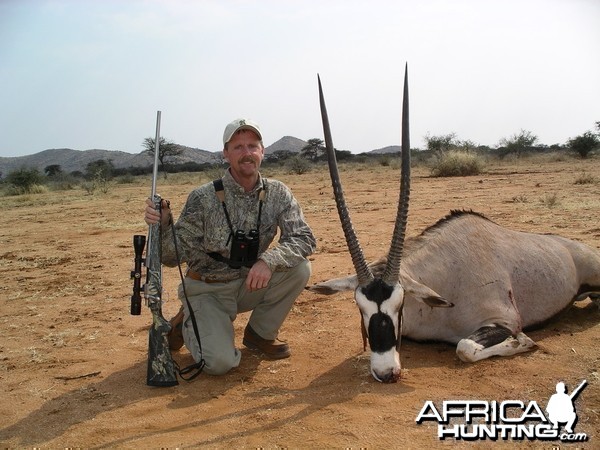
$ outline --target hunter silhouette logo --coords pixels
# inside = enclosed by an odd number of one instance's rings
[[[588,441],[587,433],[575,433],[574,428],[577,421],[577,415],[574,402],[588,383],[584,379],[569,395],[564,382],[557,382],[556,393],[550,395],[545,411],[534,401],[524,402],[520,400],[491,401],[475,400],[457,400],[443,401],[439,408],[431,401],[426,401],[416,419],[417,424],[427,421],[438,422],[437,435],[440,440],[452,438],[459,440],[526,440],[559,440],[563,442],[581,442]],[[564,428],[561,433],[561,427],[564,423]]]
[[[554,429],[559,429],[559,423],[566,423],[565,430],[568,434],[573,434],[573,427],[577,419],[577,417],[573,401],[587,384],[587,380],[584,380],[573,392],[571,395],[567,395],[565,384],[562,382],[557,383],[556,388],[556,393],[551,396],[548,402],[546,409],[549,419],[553,424]]]

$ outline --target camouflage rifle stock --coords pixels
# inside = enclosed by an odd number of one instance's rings
[[[162,275],[161,252],[161,224],[159,223],[149,225],[145,260],[140,257],[144,246],[142,236],[138,235],[134,236],[134,249],[136,253],[136,269],[131,273],[134,280],[134,293],[132,297],[132,314],[140,314],[134,303],[139,302],[140,279],[141,275],[138,260],[144,262],[147,269],[147,275],[144,287],[144,297],[147,305],[150,309],[152,316],[152,324],[149,331],[148,364],[147,369],[147,385],[152,386],[166,387],[173,386],[178,384],[175,367],[169,347],[168,334],[172,328],[170,324],[162,315]],[[160,125],[161,112],[157,111],[157,116],[153,173],[151,198],[156,210],[161,212],[162,199],[156,192],[156,187],[159,157]]]

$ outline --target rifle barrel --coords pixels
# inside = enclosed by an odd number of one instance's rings
[[[155,146],[154,159],[153,174],[151,196],[151,198],[154,202],[154,198],[156,194],[156,187],[157,181],[158,167],[160,144],[160,133],[161,115],[161,111],[157,111],[156,131],[155,138]]]
[[[570,398],[573,400],[579,393],[587,384],[587,380],[583,380],[581,384],[570,394]]]

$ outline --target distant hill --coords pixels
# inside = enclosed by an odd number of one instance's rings
[[[0,157],[0,172],[4,176],[10,172],[22,168],[37,168],[42,174],[46,166],[55,164],[60,165],[63,172],[84,171],[88,163],[100,160],[111,160],[115,168],[146,167],[153,164],[153,159],[145,153],[132,154],[127,152],[95,149],[82,151],[70,149],[50,149],[31,155],[16,157]],[[182,154],[170,160],[175,163],[195,162],[200,163],[215,163],[220,161],[221,152],[215,153],[195,148],[180,146],[183,150]]]
[[[64,149],[50,149],[31,155],[16,157],[0,157],[0,173],[3,177],[12,171],[22,168],[36,168],[42,173],[47,166],[55,164],[60,165],[63,172],[68,173],[75,171],[84,171],[88,163],[100,160],[111,160],[115,168],[146,167],[153,164],[153,159],[145,153],[132,154],[128,152],[97,149],[83,150]],[[184,146],[179,146],[183,151],[181,155],[169,161],[176,164],[189,162],[204,163],[219,163],[222,159],[222,151],[212,152],[200,149]],[[277,151],[287,151],[298,154],[308,142],[291,136],[285,136],[265,148],[265,154],[270,155]],[[367,152],[374,154],[398,153],[402,150],[400,146],[389,146]]]
[[[395,145],[391,146],[389,146],[378,149],[373,150],[368,153],[375,154],[381,154],[400,153],[401,151],[401,146]]]
[[[265,154],[271,154],[277,151],[288,151],[294,153],[299,153],[301,149],[307,145],[307,142],[297,138],[289,136],[285,136],[274,143],[265,148]]]
[[[290,136],[286,136],[264,149],[266,154],[271,154],[278,150],[289,151],[295,153],[299,153],[309,142]],[[401,146],[397,145],[393,145],[370,151],[365,153],[374,154],[392,154],[401,152]]]

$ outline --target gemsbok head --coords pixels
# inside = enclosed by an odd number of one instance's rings
[[[400,280],[400,270],[409,206],[410,178],[409,102],[408,95],[408,70],[406,65],[405,71],[402,114],[402,128],[401,147],[402,151],[400,195],[396,219],[386,265],[381,273],[374,273],[366,261],[352,224],[345,201],[337,165],[335,152],[320,77],[318,77],[320,104],[330,175],[337,208],[347,245],[356,273],[358,285],[355,291],[355,300],[360,310],[362,332],[365,348],[367,338],[371,351],[371,372],[374,378],[381,382],[395,382],[400,378],[401,369],[399,353],[402,333],[402,316],[405,292],[405,287]],[[424,296],[422,300],[433,306],[452,306],[433,293],[431,298]]]

